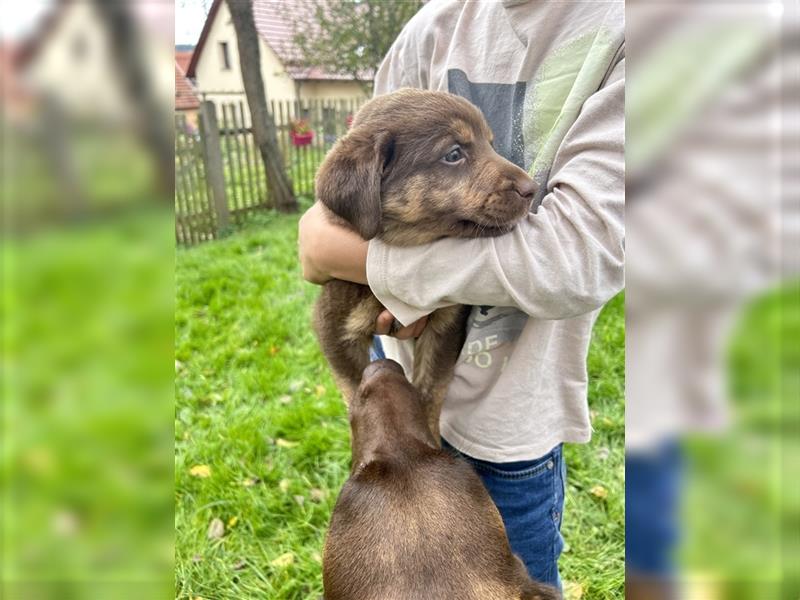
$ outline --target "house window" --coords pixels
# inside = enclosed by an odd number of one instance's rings
[[[223,69],[226,70],[231,70],[231,63],[228,42],[220,42],[220,47]]]

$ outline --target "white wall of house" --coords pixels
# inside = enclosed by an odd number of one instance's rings
[[[311,80],[300,82],[300,99],[363,99],[367,97],[366,93],[358,82],[352,81],[324,80]]]

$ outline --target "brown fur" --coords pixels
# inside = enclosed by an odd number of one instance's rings
[[[498,155],[491,146],[492,133],[479,110],[464,99],[442,92],[405,89],[369,101],[356,115],[351,129],[332,149],[319,169],[316,182],[318,199],[341,221],[367,239],[378,237],[387,243],[406,246],[422,244],[446,237],[491,237],[509,232],[527,212],[536,187],[524,171]],[[366,286],[340,281],[327,282],[316,306],[315,327],[323,351],[346,400],[350,401],[368,361],[368,351],[378,314],[384,309]],[[416,346],[413,381],[424,398],[428,422],[437,440],[440,409],[464,340],[468,306],[453,306],[433,312]],[[456,164],[447,163],[443,157],[458,144],[465,157]]]
[[[500,515],[475,471],[462,459],[440,449],[428,426],[421,395],[406,379],[399,364],[384,359],[370,364],[349,408],[352,438],[352,470],[335,506],[324,549],[323,577],[326,600],[523,600],[560,598],[556,589],[531,581],[521,561],[512,553]]]

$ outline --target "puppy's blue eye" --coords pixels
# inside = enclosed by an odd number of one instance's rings
[[[442,160],[447,163],[455,163],[461,160],[464,156],[462,149],[457,146],[449,150],[445,155]]]

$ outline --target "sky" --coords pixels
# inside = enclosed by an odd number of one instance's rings
[[[211,4],[211,0],[176,0],[175,5],[175,44],[188,44],[195,45],[197,42],[204,23],[207,10]]]
[[[13,0],[0,0],[0,31],[3,39],[14,40],[22,39],[33,31],[40,18],[53,4],[52,0],[31,0],[24,2]]]

